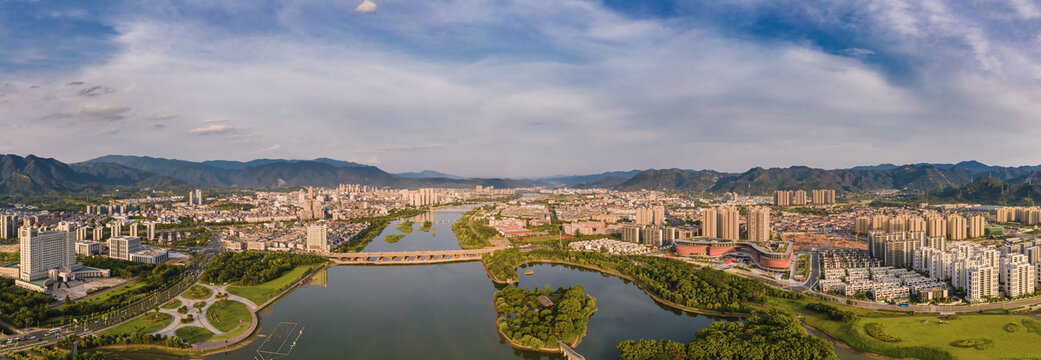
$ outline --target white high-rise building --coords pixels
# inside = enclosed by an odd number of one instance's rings
[[[969,302],[978,302],[986,298],[995,297],[999,295],[998,269],[988,266],[980,266],[967,269],[966,284],[965,288]]]
[[[312,225],[307,227],[307,234],[306,238],[307,250],[316,251],[329,252],[329,245],[327,239],[328,228],[324,225]]]
[[[968,231],[967,235],[969,239],[982,238],[985,234],[986,222],[984,217],[976,215],[969,218],[968,223]]]
[[[1036,268],[1027,262],[1027,256],[1019,254],[1013,254],[1002,259],[1000,279],[1003,285],[1002,289],[1006,296],[1013,298],[1033,293],[1036,285]]]
[[[70,272],[82,268],[82,265],[76,262],[76,253],[75,242],[73,234],[67,231],[59,231],[41,232],[34,228],[22,226],[19,230],[20,251],[19,279],[26,282],[33,281],[49,277],[50,270],[66,271]]]

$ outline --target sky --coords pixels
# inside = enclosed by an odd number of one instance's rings
[[[681,168],[743,171],[754,166],[839,168],[882,163],[952,162],[975,160],[994,165],[1041,165],[1041,0],[875,0],[595,1],[573,0],[157,1],[0,1],[0,153],[33,154],[73,163],[108,154],[141,155],[189,160],[326,157],[375,165],[392,172],[431,169],[463,176],[523,177],[653,168]]]

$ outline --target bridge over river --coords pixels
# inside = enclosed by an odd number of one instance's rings
[[[480,260],[482,255],[502,249],[501,247],[466,250],[446,250],[412,251],[372,252],[337,253],[323,253],[322,255],[334,261],[338,264],[348,265],[352,264],[379,265],[424,264],[476,261]]]

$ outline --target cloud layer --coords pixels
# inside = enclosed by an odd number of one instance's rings
[[[323,2],[232,2],[119,7],[94,20],[112,29],[101,36],[113,50],[103,61],[89,61],[57,69],[29,69],[1,64],[0,108],[7,126],[0,139],[7,152],[36,153],[73,161],[110,153],[133,153],[190,159],[247,159],[260,154],[302,158],[329,157],[377,163],[391,171],[429,169],[476,176],[525,176],[655,167],[711,168],[736,172],[754,166],[804,165],[838,167],[885,162],[953,161],[972,159],[998,164],[1039,164],[1041,156],[1031,150],[1041,132],[1041,17],[1034,2],[1019,0],[972,5],[940,1],[819,2],[643,3],[647,8],[620,8],[584,1],[381,1],[379,17],[355,14],[377,9],[369,0],[354,8]],[[220,14],[249,14],[250,22],[227,21]],[[59,138],[66,147],[41,146],[46,138]]]

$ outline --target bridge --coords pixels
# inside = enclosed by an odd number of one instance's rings
[[[580,354],[571,347],[562,341],[558,340],[559,345],[566,359],[571,360],[585,360],[585,357]]]
[[[482,249],[464,250],[445,250],[377,252],[333,253],[323,253],[322,255],[341,265],[348,265],[352,264],[369,265],[429,264],[471,261],[479,261],[482,255],[491,253],[502,248],[495,247]]]

